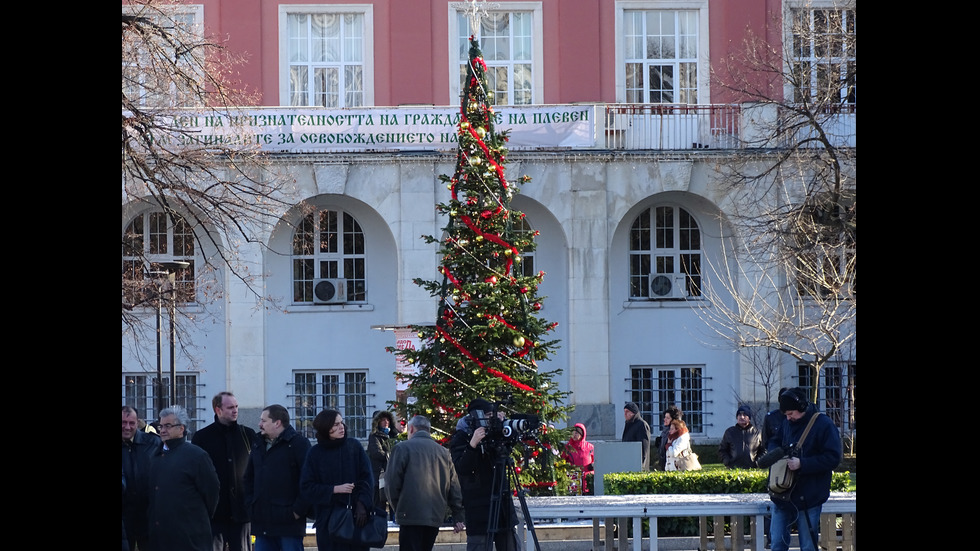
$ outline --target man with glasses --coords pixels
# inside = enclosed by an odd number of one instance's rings
[[[189,419],[186,410],[179,406],[172,406],[160,411],[159,430],[162,446],[152,460],[150,472],[149,527],[150,545],[157,551],[177,550],[194,551],[210,551],[212,547],[210,519],[217,506],[219,494],[219,481],[210,457],[203,449],[186,441],[186,432]]]

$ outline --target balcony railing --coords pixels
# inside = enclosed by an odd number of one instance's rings
[[[807,116],[770,104],[722,104],[700,105],[648,104],[605,104],[605,130],[599,134],[598,139],[605,138],[605,149],[627,150],[740,149],[758,147],[819,147],[818,132],[808,121]],[[856,147],[856,105],[835,105],[813,114],[832,146],[839,147]]]
[[[739,125],[740,107],[736,105],[685,105],[663,104],[606,104],[605,109],[605,127],[604,136],[606,149],[629,150],[644,150],[733,149],[739,147]]]

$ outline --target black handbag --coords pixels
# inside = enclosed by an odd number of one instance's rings
[[[355,528],[355,533],[358,534],[357,541],[361,544],[373,548],[381,548],[385,547],[388,534],[388,529],[387,514],[385,510],[376,507],[368,511],[368,522],[361,528]]]
[[[355,525],[352,501],[350,497],[348,503],[342,507],[333,507],[327,521],[327,529],[331,539],[338,542],[356,546],[365,546],[375,548],[381,548],[385,546],[388,534],[387,517],[386,513],[378,508],[374,508],[368,512],[368,521],[362,528]]]

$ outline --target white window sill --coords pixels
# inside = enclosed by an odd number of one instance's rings
[[[686,299],[639,299],[629,300],[623,303],[623,309],[648,309],[671,308],[706,308],[711,306],[710,302],[700,297],[693,297]]]
[[[349,312],[355,312],[374,311],[375,307],[371,304],[367,303],[322,304],[302,303],[288,306],[284,309],[286,313]]]

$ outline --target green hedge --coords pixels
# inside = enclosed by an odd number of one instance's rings
[[[768,469],[743,469],[707,468],[699,471],[676,472],[665,472],[661,471],[643,472],[609,473],[603,476],[604,493],[608,495],[662,494],[714,494],[767,493]],[[658,520],[658,535],[662,537],[667,536],[690,536],[699,534],[697,517],[665,517]],[[850,477],[848,472],[832,472],[831,491],[847,491]],[[644,530],[648,531],[648,524],[644,520]]]
[[[604,475],[603,480],[604,492],[609,495],[652,494],[694,494],[767,493],[768,469],[721,469],[703,469],[698,471],[674,472],[655,471],[645,472],[609,473]],[[849,482],[849,471],[832,473],[831,491],[847,491]]]

